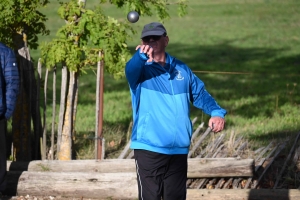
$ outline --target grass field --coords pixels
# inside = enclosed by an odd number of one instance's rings
[[[214,96],[218,103],[228,111],[226,118],[227,124],[225,132],[234,131],[245,136],[254,146],[268,143],[273,139],[280,140],[289,136],[293,136],[300,131],[300,0],[213,0],[207,1],[201,0],[189,0],[188,15],[181,18],[176,16],[175,8],[170,7],[171,19],[164,21],[170,40],[166,51],[185,62],[205,82],[207,90]],[[107,142],[107,156],[112,157],[124,143],[128,126],[132,118],[130,96],[126,79],[115,80],[106,73],[104,91],[104,136]],[[77,153],[79,158],[93,158],[93,141],[85,138],[94,136],[95,124],[95,101],[96,79],[95,72],[91,71],[80,78],[79,97],[76,130],[80,148]],[[47,25],[51,32],[50,36],[40,36],[40,42],[49,41],[54,37],[56,31],[64,22],[59,19],[56,13],[58,5],[55,1],[51,1],[50,5],[41,11],[49,17]],[[127,41],[132,54],[139,41],[140,32],[144,24],[153,21],[158,21],[156,17],[141,17],[139,22],[131,25],[139,32],[132,41]],[[120,20],[126,21],[126,12],[107,4],[103,6],[106,13]],[[193,107],[190,118],[199,117],[199,121],[207,124],[209,117]],[[87,7],[92,8],[97,4],[97,0],[87,0]],[[48,100],[50,108],[52,94],[51,83],[49,83]],[[32,50],[32,56],[36,61],[39,56],[39,50]],[[60,81],[56,84],[59,90]],[[51,110],[48,108],[49,118]]]

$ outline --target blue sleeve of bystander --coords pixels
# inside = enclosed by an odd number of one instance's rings
[[[5,81],[6,110],[5,114],[5,118],[8,119],[12,116],[16,103],[17,99],[17,95],[19,91],[19,74],[15,55],[13,51],[11,49],[7,48],[7,50],[5,58],[5,62],[3,66],[3,73]]]

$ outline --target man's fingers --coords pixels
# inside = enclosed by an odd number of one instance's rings
[[[212,120],[209,120],[209,124],[208,125],[211,129],[212,131],[214,127],[213,128],[213,124]]]
[[[138,45],[136,48],[136,50],[140,49],[140,53],[144,53],[149,54],[147,53],[152,53],[153,50],[151,46],[147,45]]]
[[[153,58],[153,49],[150,45],[149,48],[147,52],[148,57],[152,60]]]
[[[138,50],[141,46],[142,45],[138,45],[135,49],[136,50]]]
[[[209,126],[211,127],[212,131],[217,132],[222,131],[224,129],[225,121],[223,118],[219,117],[212,117],[209,122],[210,125]]]
[[[138,45],[136,48],[137,51],[139,48],[140,53],[144,53],[146,45]]]
[[[154,59],[150,58],[146,61],[149,62],[153,62],[153,60]]]
[[[136,48],[137,51],[139,48],[140,53],[143,53],[147,54],[147,55],[149,59],[148,58],[147,62],[152,62],[153,60],[153,48],[151,46],[147,45],[138,45]]]
[[[146,46],[144,50],[144,54],[145,52],[149,57],[152,56],[153,50],[153,48],[151,46],[147,45]]]

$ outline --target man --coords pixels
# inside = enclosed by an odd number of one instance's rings
[[[6,149],[6,139],[7,121],[12,115],[15,107],[17,96],[19,89],[19,75],[17,66],[16,59],[14,52],[8,47],[1,43],[0,44],[0,66],[1,64],[0,71],[0,194],[5,190],[6,186],[6,164],[7,160]]]
[[[212,117],[209,121],[209,125],[214,132],[218,132],[223,130],[225,122],[224,118],[226,111],[219,106],[209,93],[205,90],[204,83],[196,76],[192,72],[190,68],[184,63],[165,52],[169,39],[165,28],[161,23],[153,22],[144,26],[141,36],[142,42],[136,48],[137,52],[133,56],[127,63],[125,71],[129,85],[132,99],[133,119],[134,120],[131,141],[131,147],[134,151],[135,160],[136,164],[139,198],[141,200],[176,200],[186,199],[187,160],[192,132],[192,124],[190,118],[190,101],[196,107],[200,109]]]

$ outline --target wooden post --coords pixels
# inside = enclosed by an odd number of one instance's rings
[[[50,154],[50,159],[53,160],[54,158],[54,141],[55,129],[55,125],[56,109],[56,65],[53,70],[53,92],[52,109],[52,120],[51,137],[51,141],[50,152],[49,156]]]
[[[102,149],[104,148],[103,139],[103,98],[104,78],[104,74],[103,76],[104,70],[104,63],[102,59],[102,53],[100,50],[99,54],[100,60],[97,65],[97,89],[96,93],[97,97],[96,102],[96,124],[95,151],[96,156],[95,154],[96,159],[100,160],[104,159],[104,153]]]
[[[49,72],[47,68],[46,70],[45,78],[44,89],[44,107],[43,122],[44,120],[43,127],[43,136],[42,143],[40,144],[42,148],[41,147],[42,160],[46,159],[46,141],[47,137],[46,139],[47,128],[46,117],[47,101],[47,92],[48,76]]]

